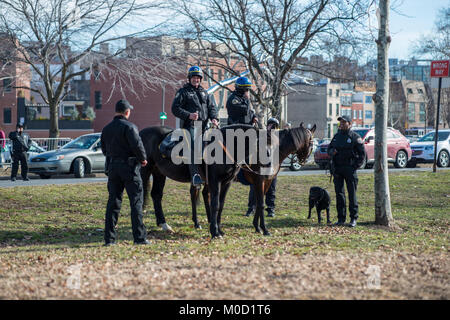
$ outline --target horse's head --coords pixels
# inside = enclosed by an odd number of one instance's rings
[[[301,164],[305,163],[308,158],[311,154],[313,149],[314,142],[313,141],[313,135],[316,129],[316,124],[310,129],[303,126],[302,122],[299,127],[291,129],[291,133],[294,141],[296,151],[295,152],[297,156],[299,163]]]

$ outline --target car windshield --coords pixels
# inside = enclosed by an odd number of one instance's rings
[[[417,141],[422,142],[429,142],[434,141],[435,137],[435,132],[431,132],[424,136],[420,139]],[[438,132],[438,141],[442,141],[446,140],[449,136],[450,132]]]
[[[361,138],[365,138],[364,137],[369,130],[370,129],[356,129],[352,131],[356,132]]]
[[[61,148],[62,149],[88,149],[98,140],[98,136],[82,136],[68,143]]]

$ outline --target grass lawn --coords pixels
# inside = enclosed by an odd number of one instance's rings
[[[235,182],[228,194],[223,216],[224,238],[211,241],[204,209],[201,205],[199,215],[203,230],[195,230],[191,220],[188,185],[167,181],[163,203],[167,222],[177,231],[172,234],[163,233],[155,224],[155,218],[151,209],[144,218],[152,245],[143,247],[133,245],[128,200],[125,194],[119,225],[119,245],[107,248],[102,247],[105,205],[107,200],[106,184],[3,188],[0,195],[0,298],[19,299],[81,298],[86,299],[142,298],[147,299],[379,299],[450,299],[449,277],[450,171],[440,171],[436,174],[429,172],[390,173],[391,204],[396,228],[388,229],[374,225],[373,175],[360,173],[358,189],[360,216],[356,229],[318,225],[315,210],[311,220],[307,220],[309,187],[316,185],[326,188],[332,198],[331,213],[332,220],[336,221],[334,185],[323,175],[292,177],[279,177],[277,189],[276,216],[265,220],[273,236],[267,237],[255,233],[251,218],[245,217],[248,188]],[[379,277],[374,288],[373,277]]]

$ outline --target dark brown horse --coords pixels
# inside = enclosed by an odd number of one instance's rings
[[[279,153],[279,160],[273,169],[273,173],[269,175],[262,175],[258,173],[265,166],[259,163],[248,165],[238,163],[237,154],[231,155],[226,149],[226,135],[225,130],[258,130],[251,126],[245,125],[232,125],[220,129],[223,137],[223,162],[201,166],[200,174],[206,183],[202,193],[204,200],[212,237],[220,237],[224,234],[221,228],[220,222],[227,192],[238,172],[242,169],[246,180],[255,185],[256,205],[256,212],[254,217],[253,224],[257,232],[263,231],[263,235],[270,235],[264,223],[263,208],[263,197],[273,180],[279,172],[282,161],[291,153],[296,153],[300,162],[305,161],[311,153],[313,144],[313,136],[316,126],[309,130],[301,125],[299,127],[278,131],[279,141],[271,143],[277,144]],[[141,131],[141,137],[148,156],[148,165],[142,168],[141,173],[144,184],[144,206],[147,205],[148,200],[149,179],[153,174],[153,185],[151,193],[158,225],[166,224],[161,204],[166,177],[181,182],[190,182],[190,176],[188,166],[184,164],[178,165],[173,164],[171,160],[162,156],[159,150],[159,145],[164,138],[172,129],[165,127],[151,127]],[[199,227],[196,210],[199,190],[191,186],[191,198],[194,226]],[[248,143],[245,150],[248,154]],[[244,156],[248,164],[248,157]]]

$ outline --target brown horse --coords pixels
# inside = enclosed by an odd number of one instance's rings
[[[309,130],[301,124],[298,128],[286,129],[278,131],[279,141],[271,142],[278,145],[279,157],[278,165],[273,168],[273,173],[269,175],[262,175],[258,173],[265,166],[259,163],[249,165],[239,164],[237,155],[230,155],[225,148],[226,142],[226,130],[258,130],[251,126],[245,125],[232,125],[220,129],[223,137],[224,158],[222,162],[207,165],[203,164],[200,173],[205,183],[202,193],[204,200],[212,237],[220,237],[224,235],[220,225],[221,217],[227,192],[240,169],[244,170],[244,177],[251,183],[255,185],[256,205],[256,211],[253,224],[257,232],[263,231],[263,235],[270,235],[264,223],[263,208],[263,197],[273,180],[279,172],[282,161],[291,153],[296,153],[300,162],[305,161],[312,151],[313,141],[313,136],[316,126]],[[142,168],[141,173],[144,184],[144,206],[148,201],[149,178],[153,174],[153,185],[151,193],[158,225],[166,224],[161,204],[166,177],[181,182],[190,182],[189,168],[186,164],[176,165],[169,159],[162,156],[158,147],[164,137],[173,130],[166,127],[152,127],[142,130],[140,134],[148,157],[148,165]],[[196,208],[199,190],[191,186],[192,215],[195,227],[200,227],[197,217]],[[248,155],[248,143],[245,151]]]

